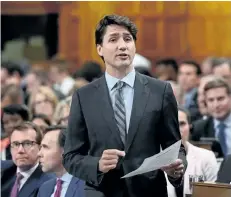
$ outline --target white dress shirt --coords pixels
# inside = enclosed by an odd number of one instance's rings
[[[23,177],[20,181],[20,186],[19,190],[20,190],[32,174],[36,169],[37,168],[39,164],[37,163],[36,165],[27,171],[21,171],[18,167],[17,169],[17,173],[19,173],[23,175]]]
[[[189,175],[203,175],[204,179],[204,181],[211,182],[215,182],[217,178],[218,169],[218,165],[216,159],[216,158],[213,152],[202,148],[197,147],[187,142],[188,148],[187,156],[186,157],[188,164],[186,171],[184,175],[184,195],[187,194],[191,194],[191,192],[189,184]],[[167,184],[168,196],[171,197],[176,197],[175,189],[167,179]]]
[[[61,194],[60,197],[65,197],[67,190],[73,177],[73,176],[68,173],[65,173],[60,179],[63,181],[62,186]],[[54,191],[51,196],[52,197],[54,197],[57,187],[57,185],[55,185]]]

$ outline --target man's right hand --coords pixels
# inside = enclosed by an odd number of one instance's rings
[[[102,173],[106,173],[110,170],[116,168],[116,166],[118,162],[119,156],[122,157],[126,156],[125,155],[125,153],[126,152],[115,149],[107,149],[109,150],[104,150],[104,151],[99,161],[99,171],[104,172]]]

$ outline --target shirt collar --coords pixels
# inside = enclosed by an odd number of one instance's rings
[[[223,121],[222,121],[227,127],[231,127],[231,111],[227,118]],[[215,128],[218,128],[218,125],[222,122],[220,120],[214,119],[214,124]]]
[[[35,171],[39,164],[38,163],[33,167],[31,168],[27,171],[21,171],[18,167],[17,169],[17,173],[19,173],[23,175],[23,178],[27,178],[26,179],[30,177],[34,171]]]
[[[133,88],[134,87],[135,77],[135,69],[133,68],[134,69],[123,78],[121,80],[110,75],[106,72],[105,71],[105,76],[108,88],[109,88],[109,90],[110,92],[118,81],[122,81],[126,83],[128,85]]]
[[[70,183],[73,177],[72,175],[66,172],[60,179],[64,182]]]

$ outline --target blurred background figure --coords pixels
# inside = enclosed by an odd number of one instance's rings
[[[163,59],[156,62],[156,70],[155,68],[156,77],[161,80],[172,81],[177,81],[178,69],[178,65],[175,59],[170,59],[170,58],[168,59]]]

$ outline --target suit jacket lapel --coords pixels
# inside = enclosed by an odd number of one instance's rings
[[[97,85],[96,83],[97,90],[97,94],[99,106],[99,110],[103,111],[102,112],[102,115],[105,121],[105,122],[109,128],[109,132],[104,133],[107,137],[109,140],[111,135],[116,135],[116,139],[117,143],[118,144],[122,147],[123,147],[123,143],[120,137],[119,131],[117,127],[116,122],[114,117],[114,113],[112,105],[111,100],[106,82],[105,76],[104,76],[99,79],[99,83]]]
[[[26,182],[21,189],[19,193],[19,196],[23,196],[22,197],[26,196],[30,196],[31,193],[36,189],[38,189],[38,185],[40,180],[39,179],[39,178],[43,172],[42,171],[40,167],[41,166],[38,166],[35,171],[34,171]]]
[[[139,124],[144,112],[149,96],[150,91],[147,85],[148,83],[147,79],[143,76],[138,73],[136,73],[136,76],[134,86],[134,93],[133,104],[129,127],[128,133],[127,144],[126,142],[125,152],[128,152],[129,149],[135,136],[138,129]]]
[[[48,187],[46,191],[43,192],[45,193],[47,197],[50,197],[54,191],[54,189],[56,185],[56,178],[54,178],[51,184],[52,185]]]
[[[75,193],[78,189],[78,184],[77,184],[79,181],[79,179],[78,179],[74,177],[73,177],[68,187],[67,192],[66,191],[65,197],[73,197]]]

